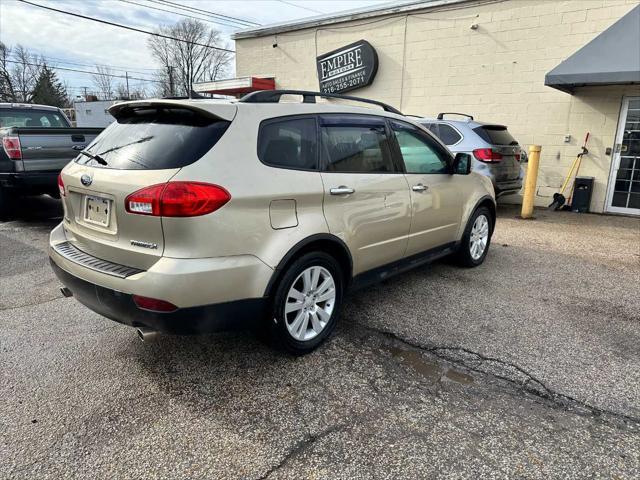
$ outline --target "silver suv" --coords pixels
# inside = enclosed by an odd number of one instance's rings
[[[460,113],[439,113],[436,119],[417,117],[417,121],[426,127],[446,145],[455,154],[463,152],[472,156],[472,170],[490,178],[493,184],[497,197],[509,194],[518,193],[522,188],[523,172],[520,163],[526,161],[526,154],[504,125],[476,122],[472,116]],[[465,117],[465,120],[456,120],[446,119],[444,115],[455,115]]]
[[[464,153],[455,157],[422,126],[378,101],[383,110],[316,101],[320,97],[336,97],[312,92],[294,92],[304,98],[302,103],[278,102],[288,90],[252,93],[239,101],[193,100],[156,100],[121,103],[109,108],[116,121],[61,171],[59,187],[64,206],[64,220],[50,234],[50,260],[66,294],[106,317],[139,328],[140,332],[199,333],[254,324],[266,326],[286,349],[297,354],[310,352],[334,330],[346,288],[365,285],[452,253],[469,268],[482,263],[488,251],[495,220],[495,197],[489,179],[470,172],[470,157]]]

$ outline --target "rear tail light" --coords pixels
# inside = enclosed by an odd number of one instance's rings
[[[137,295],[133,295],[133,300],[137,307],[141,309],[146,310],[157,312],[161,312],[165,313],[174,311],[178,309],[178,307],[169,302],[163,300],[146,297]]]
[[[20,140],[18,136],[6,136],[2,138],[2,144],[3,148],[9,159],[14,160],[21,160],[22,156]]]
[[[481,149],[476,149],[472,152],[477,160],[487,163],[498,162],[502,160],[502,154],[493,150],[490,148],[485,148]]]
[[[62,178],[62,174],[60,173],[59,173],[57,181],[58,186],[61,198],[65,196],[65,186]]]
[[[130,213],[156,216],[177,217],[189,217],[209,214],[219,209],[231,199],[231,195],[222,187],[211,184],[196,182],[169,182],[169,183],[150,186],[130,194],[125,200],[125,210]]]

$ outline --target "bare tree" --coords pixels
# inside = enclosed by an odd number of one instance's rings
[[[17,101],[15,91],[13,85],[9,60],[11,53],[11,48],[6,47],[4,43],[0,42],[0,101],[9,102],[13,102]]]
[[[97,73],[92,74],[92,81],[97,90],[100,92],[100,97],[105,100],[109,100],[113,98],[115,84],[112,70],[109,67],[97,65],[95,68]]]
[[[122,100],[129,99],[129,92],[126,85],[123,83],[119,83],[116,88],[115,90],[115,94],[116,98]]]
[[[131,86],[128,89],[125,83],[119,83],[115,90],[115,95],[117,99],[122,100],[135,100],[147,98],[147,94],[146,89],[144,86],[145,85]]]
[[[44,59],[31,53],[21,45],[17,45],[12,49],[0,43],[0,99],[7,101],[28,103],[32,101],[34,89],[45,64]]]
[[[196,82],[215,80],[225,75],[231,62],[231,53],[210,47],[217,47],[228,48],[223,45],[221,33],[216,30],[208,28],[204,23],[197,20],[185,19],[172,26],[161,26],[157,32],[170,37],[181,39],[182,41],[159,37],[150,37],[149,46],[153,55],[163,68],[158,78],[162,83],[160,88],[163,94],[183,95],[188,93]]]

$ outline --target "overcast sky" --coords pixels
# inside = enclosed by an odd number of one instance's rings
[[[0,41],[11,47],[19,43],[34,52],[45,56],[52,66],[90,70],[92,65],[103,64],[112,66],[114,74],[123,74],[127,70],[132,77],[150,78],[157,67],[147,48],[148,35],[134,32],[46,10],[12,0],[0,0]],[[387,0],[171,0],[172,2],[264,24],[308,17],[388,2]],[[167,13],[142,6],[174,10],[170,6],[145,0],[29,0],[30,2],[149,30],[161,24],[172,24],[184,18],[174,13]],[[66,82],[75,96],[81,93],[83,85],[92,88],[90,75],[59,71],[58,76]],[[230,48],[235,48],[228,36],[240,28],[221,24],[207,23],[213,28],[219,29],[224,34]],[[134,87],[141,83],[153,84],[132,79],[129,86]]]

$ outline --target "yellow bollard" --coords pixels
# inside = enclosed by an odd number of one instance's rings
[[[533,214],[534,202],[538,172],[541,147],[540,145],[530,145],[529,150],[528,165],[525,183],[525,187],[522,205],[521,216],[522,219],[528,219],[533,218]]]

